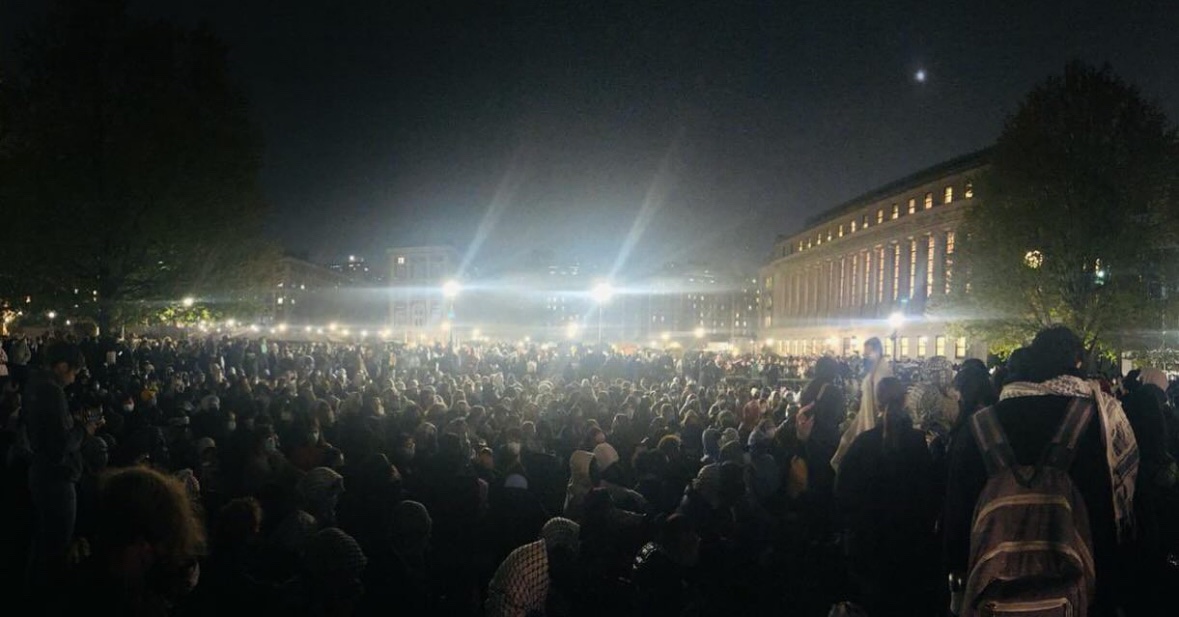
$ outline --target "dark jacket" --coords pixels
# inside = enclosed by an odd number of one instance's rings
[[[1114,599],[1113,589],[1117,586],[1113,579],[1117,566],[1117,545],[1110,477],[1100,419],[1095,413],[1080,439],[1077,452],[1069,474],[1086,503],[1093,543],[1097,582],[1098,614],[1106,614]],[[962,430],[954,442],[949,461],[949,473],[945,509],[945,554],[951,572],[965,573],[968,567],[970,536],[976,502],[987,481],[987,473],[972,430]],[[1006,399],[995,405],[997,415],[1020,465],[1036,465],[1063,420],[1070,398],[1065,396],[1032,396]]]
[[[65,392],[49,371],[38,371],[31,376],[24,402],[23,412],[30,446],[33,452],[33,456],[30,473],[40,481],[77,482],[81,475],[82,466],[80,447],[85,435],[84,428],[76,423],[70,413]]]

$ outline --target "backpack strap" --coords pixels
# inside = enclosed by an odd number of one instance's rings
[[[1069,403],[1066,414],[1046,452],[1044,463],[1062,471],[1068,471],[1074,459],[1080,438],[1092,418],[1096,403],[1093,399],[1074,397]]]
[[[971,418],[971,428],[979,450],[984,459],[988,475],[992,477],[1016,466],[1016,459],[1014,453],[1000,424],[993,407],[988,407],[973,414]]]

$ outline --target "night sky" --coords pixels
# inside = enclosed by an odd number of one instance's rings
[[[389,246],[448,242],[464,249],[485,219],[490,230],[474,259],[492,270],[537,249],[553,250],[559,259],[614,265],[635,220],[648,220],[620,274],[636,273],[669,260],[756,264],[769,252],[775,235],[797,229],[802,219],[913,171],[991,144],[1024,92],[1073,58],[1106,63],[1179,120],[1179,10],[1175,1],[862,2],[679,2],[589,1],[500,2],[141,0],[130,2],[132,13],[191,24],[204,21],[228,43],[233,71],[244,87],[267,144],[262,182],[272,206],[270,230],[286,247],[325,261],[353,252],[379,258]],[[20,0],[0,10],[6,40],[34,13],[36,2]]]

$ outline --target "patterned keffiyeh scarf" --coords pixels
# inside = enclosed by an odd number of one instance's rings
[[[1089,382],[1077,377],[1064,375],[1042,383],[1020,382],[1011,383],[1004,387],[999,400],[1021,397],[1052,395],[1096,399],[1103,433],[1113,496],[1113,502],[1119,542],[1123,543],[1131,538],[1133,533],[1133,505],[1135,486],[1139,464],[1139,456],[1137,444],[1131,425],[1120,404],[1115,398],[1102,392],[1097,382]]]

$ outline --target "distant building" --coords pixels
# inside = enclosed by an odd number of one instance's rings
[[[448,246],[422,246],[418,247],[401,247],[389,249],[390,268],[389,273],[389,322],[395,334],[407,340],[417,340],[422,337],[437,339],[442,335],[442,331],[454,316],[450,314],[457,299],[445,297],[443,286],[457,274],[460,258],[456,250]]]
[[[987,165],[987,151],[960,157],[899,180],[854,199],[809,220],[802,231],[777,239],[772,256],[760,272],[762,292],[761,336],[771,340],[778,352],[802,355],[827,353],[847,354],[859,348],[868,337],[879,337],[884,343],[887,355],[908,358],[946,357],[960,359],[985,352],[984,347],[950,335],[944,322],[925,318],[929,301],[951,293],[955,271],[954,254],[958,229],[975,196],[972,178]],[[904,315],[901,327],[895,330],[888,323],[892,314]],[[895,331],[897,350],[892,348]]]
[[[352,286],[352,279],[332,269],[287,255],[280,260],[277,285],[270,292],[275,321],[281,323],[315,325],[336,321],[353,319],[357,317],[354,307],[350,306],[348,293],[342,293]]]
[[[373,283],[380,282],[382,278],[377,269],[372,266],[364,257],[355,255],[349,255],[346,260],[339,262],[328,264],[326,267],[333,271],[347,276],[357,283]]]

